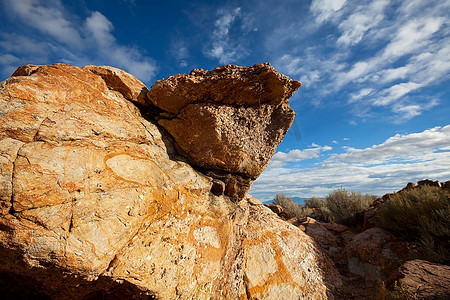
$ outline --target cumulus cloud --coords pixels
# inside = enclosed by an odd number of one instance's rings
[[[139,49],[121,44],[117,41],[112,32],[115,26],[101,13],[94,11],[84,20],[77,16],[67,12],[62,2],[58,0],[45,1],[39,0],[16,1],[12,0],[3,0],[2,2],[9,11],[11,15],[15,17],[25,25],[35,30],[33,35],[21,35],[4,33],[0,35],[0,47],[10,55],[18,56],[19,61],[12,61],[8,64],[4,63],[2,73],[8,75],[5,71],[24,63],[51,63],[57,61],[50,61],[50,57],[56,57],[58,61],[82,66],[86,64],[107,64],[122,68],[144,81],[149,81],[154,76],[156,69],[154,61],[149,57],[144,55]]]
[[[321,166],[310,168],[294,168],[282,167],[266,169],[255,182],[250,192],[256,197],[265,201],[271,200],[276,193],[282,192],[288,194],[302,197],[323,196],[335,189],[343,187],[347,189],[370,193],[381,196],[386,193],[401,189],[409,181],[413,182],[427,178],[444,181],[450,179],[450,125],[442,127],[435,127],[421,132],[402,135],[398,134],[389,138],[384,143],[361,149],[347,147],[343,154],[332,154]],[[288,157],[289,152],[279,155],[283,158]]]
[[[289,152],[277,152],[271,159],[267,168],[276,168],[281,167],[290,162],[297,162],[303,160],[314,158],[318,158],[321,153],[327,151],[332,150],[332,147],[328,146],[320,146],[312,143],[311,147],[303,150],[297,149],[290,150]]]
[[[26,20],[28,25],[37,29],[43,33],[52,37],[58,41],[67,45],[67,46],[79,48],[83,47],[83,40],[78,31],[64,13],[61,2],[57,1],[48,1],[30,0],[26,1],[4,0],[6,4],[11,10],[11,12],[21,19]]]
[[[363,149],[347,148],[347,153],[336,155],[331,155],[330,160],[336,161],[373,163],[373,161],[385,160],[398,157],[419,157],[427,153],[432,152],[441,147],[450,145],[450,125],[442,127],[435,127],[419,133],[414,133],[403,135],[398,134],[388,139],[383,143],[367,148]]]

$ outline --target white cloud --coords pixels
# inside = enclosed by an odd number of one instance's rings
[[[408,83],[403,83],[397,84],[381,91],[380,94],[384,95],[386,96],[381,97],[372,103],[376,106],[383,106],[388,105],[409,93],[422,87],[424,85],[419,83],[411,82],[406,82]]]
[[[85,24],[88,31],[93,37],[97,44],[101,47],[108,47],[115,43],[115,39],[111,32],[113,29],[113,24],[103,15],[99,12],[95,11],[86,20]]]
[[[368,45],[383,45],[380,49],[365,59],[349,64],[341,71],[331,75],[334,85],[329,86],[336,92],[352,86],[357,88],[358,92],[352,92],[347,103],[353,106],[350,110],[360,118],[364,115],[371,117],[376,117],[372,112],[379,107],[383,106],[390,109],[396,117],[392,118],[388,115],[381,116],[397,123],[404,122],[421,114],[440,103],[432,97],[422,97],[419,102],[415,96],[420,89],[430,87],[450,78],[450,40],[447,27],[448,19],[444,17],[450,6],[442,1],[434,1],[433,4],[426,5],[416,2],[412,4],[405,2],[395,11],[396,15],[393,19],[387,21],[371,23],[370,35],[364,30],[365,39]],[[351,16],[359,16],[362,23],[366,19],[360,16],[360,11],[358,7],[349,17],[340,23],[339,28],[344,29],[348,27],[349,32],[336,40],[338,44],[350,44],[359,36],[349,33],[364,27],[358,27],[358,21],[353,20]],[[379,9],[383,10],[386,3],[382,0],[374,1],[371,5],[377,4]],[[379,19],[383,15],[379,13],[374,13],[374,19]],[[366,9],[366,13],[370,13],[371,9]],[[374,91],[366,94],[370,89]],[[346,21],[352,21],[347,25]]]
[[[156,67],[152,59],[142,54],[140,50],[136,48],[120,44],[112,33],[114,26],[101,12],[93,12],[82,22],[79,16],[69,14],[61,1],[57,0],[46,1],[38,0],[16,1],[12,0],[2,0],[11,14],[26,25],[36,30],[35,36],[4,33],[0,35],[0,47],[10,55],[14,55],[21,59],[14,66],[25,63],[35,63],[39,64],[48,63],[63,62],[82,66],[88,64],[107,64],[124,69],[144,81],[149,81],[155,75]],[[12,65],[3,64],[3,73],[11,69]],[[56,57],[58,61],[50,61],[50,57]]]
[[[340,23],[338,27],[342,32],[342,34],[337,40],[337,44],[350,45],[354,45],[360,42],[367,31],[376,26],[381,21],[384,19],[384,10],[389,3],[389,1],[385,0],[379,0],[371,3],[367,6],[365,3],[357,8],[355,13],[351,14],[348,18]]]
[[[293,149],[286,153],[284,152],[277,152],[271,159],[267,168],[277,168],[281,167],[287,163],[292,162],[296,162],[307,159],[318,158],[321,153],[325,151],[329,151],[333,148],[329,146],[320,146],[312,143],[311,147],[303,150],[297,149]]]
[[[391,42],[386,47],[383,52],[382,56],[387,59],[397,58],[415,51],[419,48],[425,46],[431,42],[430,37],[441,28],[444,23],[444,18],[436,18],[431,16],[426,18],[420,18],[412,20],[407,23],[400,28]]]
[[[0,54],[0,64],[5,65],[9,65],[11,64],[16,63],[21,60],[17,57],[13,55],[9,54]]]
[[[43,33],[51,36],[58,41],[72,47],[81,48],[83,45],[83,41],[78,31],[74,26],[67,18],[59,1],[49,1],[45,2],[37,0],[18,1],[16,0],[4,0],[10,9],[9,12],[16,15],[21,19],[26,21],[28,25],[37,29]]]
[[[179,67],[184,68],[188,66],[188,59],[190,56],[189,50],[184,39],[180,38],[176,38],[178,39],[172,41],[170,47],[170,52],[171,54],[175,59]]]
[[[112,23],[103,15],[99,12],[93,12],[86,20],[86,26],[87,30],[92,36],[94,41],[97,46],[97,51],[109,59],[109,63],[119,67],[124,68],[137,77],[143,80],[147,80],[153,77],[156,69],[152,60],[143,56],[138,50],[138,49],[118,44],[112,33],[113,27]]]
[[[230,37],[230,31],[238,19],[246,19],[242,12],[240,6],[231,10],[224,9],[218,10],[219,17],[214,24],[214,29],[212,33],[210,49],[206,50],[207,55],[213,58],[218,59],[221,64],[227,64],[232,63],[248,54],[242,43],[242,39],[238,38]],[[249,30],[250,27],[242,26],[238,30]],[[245,31],[240,33],[246,33]]]
[[[450,143],[450,125],[443,127],[437,127],[423,131],[423,132],[404,135],[398,134],[386,140],[384,143],[367,148],[362,149],[348,148],[346,153],[337,155],[333,155],[330,157],[330,161],[338,161],[368,163],[372,163],[375,161],[384,161],[392,158],[401,157],[403,158],[420,157],[425,153],[432,152],[436,149],[443,146],[448,146]]]
[[[284,54],[281,58],[276,64],[280,66],[280,70],[292,76],[300,76],[299,79],[302,82],[303,86],[312,86],[313,83],[317,82],[320,78],[320,72],[316,69],[310,69],[310,66],[306,59],[298,57],[294,57],[288,54]]]
[[[442,127],[435,127],[422,132],[403,135],[398,134],[377,145],[362,149],[348,148],[344,154],[332,154],[328,160],[321,166],[312,168],[291,168],[283,167],[266,169],[254,183],[250,193],[263,201],[271,200],[276,193],[285,193],[289,195],[302,197],[323,196],[338,188],[343,188],[374,194],[381,196],[386,193],[396,191],[402,188],[410,181],[415,182],[426,178],[444,181],[450,180],[450,125]]]
[[[341,10],[346,2],[346,0],[313,0],[313,1],[310,8],[313,13],[316,17],[316,20],[320,23],[328,20],[334,16],[337,12]]]
[[[350,103],[358,101],[374,93],[374,89],[372,88],[363,88],[363,89],[359,91],[356,93],[352,94],[350,99],[349,100]]]

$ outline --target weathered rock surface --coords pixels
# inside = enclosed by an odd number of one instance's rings
[[[415,260],[407,261],[390,277],[387,283],[387,286],[392,288],[396,283],[402,292],[402,296],[406,299],[450,299],[450,266],[433,263],[426,261],[417,259]]]
[[[408,244],[399,240],[387,231],[377,227],[373,227],[358,234],[347,244],[344,250],[348,261],[348,269],[353,273],[361,276],[369,280],[380,281],[388,277],[404,260],[408,255]]]
[[[133,102],[145,104],[141,94],[146,88],[134,77],[116,69],[90,66],[82,68],[59,64],[51,66],[25,66],[18,69],[13,76],[0,84],[0,284],[26,283],[34,296],[46,296],[56,299],[98,299],[107,297],[145,299],[152,298],[175,299],[327,299],[341,280],[332,262],[314,246],[314,242],[299,229],[282,221],[258,201],[247,196],[235,202],[220,193],[220,185],[214,179],[198,172],[185,162],[171,159],[175,153],[165,132],[144,118]],[[2,287],[4,297],[17,295],[16,291]],[[264,105],[274,105],[270,99],[263,99]]]
[[[226,187],[225,194],[233,198],[239,199],[249,190],[252,180],[258,177],[268,163],[293,121],[295,114],[288,104],[288,100],[301,84],[277,72],[268,64],[260,64],[252,67],[240,67],[233,65],[218,67],[212,71],[194,70],[188,75],[176,75],[157,82],[151,89],[148,96],[152,103],[164,111],[160,114],[158,123],[162,126],[174,137],[179,151],[196,167],[209,171],[209,175],[225,181]]]
[[[299,223],[298,227],[313,239],[316,243],[328,256],[332,258],[336,265],[340,265],[344,263],[343,261],[346,257],[343,249],[353,238],[356,234],[344,225],[320,222],[308,216],[305,221]]]

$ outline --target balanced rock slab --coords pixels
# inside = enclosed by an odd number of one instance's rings
[[[17,287],[26,286],[26,292],[31,298],[72,299],[100,299],[104,298],[143,299],[278,299],[280,294],[286,299],[328,299],[341,280],[330,259],[316,249],[313,241],[299,229],[282,221],[256,200],[246,195],[234,203],[217,191],[219,184],[212,178],[200,173],[183,160],[173,158],[176,154],[167,133],[152,122],[144,118],[134,102],[143,107],[142,92],[147,88],[131,75],[116,69],[89,66],[84,68],[58,64],[50,66],[25,66],[18,69],[13,76],[0,84],[0,281],[2,296],[16,297],[25,295]]]
[[[275,71],[269,63],[245,67],[228,65],[216,68],[212,71],[194,70],[188,75],[183,74],[173,76],[155,83],[150,90],[148,96],[152,103],[163,111],[159,116],[158,124],[162,126],[173,136],[178,150],[193,165],[201,170],[209,171],[210,175],[223,180],[223,174],[232,174],[238,177],[237,181],[242,183],[235,189],[230,187],[225,194],[236,199],[241,198],[250,187],[252,181],[261,174],[294,120],[295,113],[289,106],[288,100],[300,86],[300,82],[295,81]],[[224,181],[227,186],[236,182]]]

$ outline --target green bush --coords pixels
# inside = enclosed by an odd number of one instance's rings
[[[326,207],[329,211],[323,211],[328,222],[334,222],[348,225],[352,225],[356,223],[363,223],[363,214],[378,197],[367,194],[364,196],[359,192],[348,192],[344,189],[338,189],[329,194],[326,198]]]
[[[422,186],[418,188],[402,191],[393,195],[386,201],[384,206],[379,213],[379,218],[380,226],[396,235],[417,243],[422,248],[422,258],[427,260],[446,264],[450,263],[450,200],[440,188],[428,186]]]

